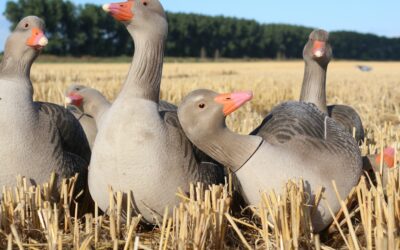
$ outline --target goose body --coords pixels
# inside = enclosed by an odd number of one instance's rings
[[[186,134],[195,145],[220,163],[229,167],[235,172],[243,191],[243,195],[249,204],[256,205],[260,202],[260,192],[273,189],[280,190],[288,180],[302,178],[305,183],[305,189],[313,198],[321,186],[325,189],[325,196],[335,213],[341,208],[330,181],[335,180],[339,189],[339,193],[342,197],[346,197],[359,180],[362,172],[362,162],[360,152],[357,145],[349,133],[343,130],[335,121],[319,111],[315,105],[299,102],[287,102],[275,107],[265,120],[259,135],[238,135],[226,128],[224,114],[227,115],[244,103],[233,94],[228,97],[205,90],[199,90],[193,92],[186,97],[178,109],[179,118]],[[332,222],[332,217],[324,204],[320,203],[318,211],[312,218],[315,231],[321,231]],[[203,106],[209,107],[201,111],[197,110]],[[228,99],[220,101],[223,96]]]
[[[277,190],[282,187],[282,182],[289,179],[298,178],[304,179],[307,192],[314,196],[321,186],[325,189],[325,197],[333,211],[338,211],[340,206],[332,186],[332,179],[337,184],[341,197],[345,198],[357,183],[362,173],[362,161],[360,152],[352,137],[335,121],[322,113],[312,104],[297,102],[288,102],[275,107],[267,118],[262,129],[257,135],[265,139],[263,151],[254,155],[237,173],[238,178],[241,182],[245,193],[249,193],[254,197],[250,199],[254,205],[259,197],[252,192],[257,186]],[[313,218],[315,230],[320,231],[332,222],[332,218],[326,206],[321,203],[318,207],[318,213]],[[267,183],[263,180],[267,179],[272,181]]]
[[[309,40],[304,47],[303,56],[305,63],[305,70],[300,99],[303,102],[313,103],[323,112],[327,114],[336,121],[347,131],[352,134],[355,128],[355,138],[357,142],[362,142],[364,139],[364,130],[361,119],[357,112],[352,107],[344,105],[333,105],[327,106],[326,97],[326,82],[327,68],[332,56],[332,49],[329,43],[329,33],[323,30],[314,30],[310,35]]]
[[[132,192],[135,206],[136,212],[141,213],[146,221],[153,222],[155,218],[159,219],[162,215],[166,206],[173,206],[179,202],[175,194],[179,188],[187,192],[190,182],[202,181],[206,184],[221,183],[224,177],[223,169],[217,165],[209,162],[202,162],[203,156],[188,140],[180,126],[176,111],[160,111],[159,96],[163,59],[164,44],[167,33],[167,25],[165,13],[160,3],[156,0],[149,0],[144,6],[141,1],[134,1],[104,6],[116,19],[125,23],[135,42],[135,52],[130,70],[122,90],[103,118],[93,149],[93,155],[89,173],[89,185],[92,196],[102,210],[107,210],[109,202],[109,196],[108,189],[111,185],[115,191]]]
[[[29,16],[20,21],[15,30],[10,36],[7,41],[4,58],[0,66],[0,159],[2,167],[0,179],[0,185],[14,185],[16,176],[20,174],[28,178],[31,184],[39,184],[48,180],[51,173],[55,172],[60,177],[70,177],[79,172],[80,176],[77,189],[84,188],[87,176],[87,169],[90,159],[90,149],[80,124],[69,111],[60,106],[49,103],[33,101],[33,88],[30,79],[30,71],[31,65],[38,55],[41,48],[48,44],[43,33],[44,22],[37,17]]]

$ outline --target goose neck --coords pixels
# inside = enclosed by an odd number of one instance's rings
[[[6,51],[4,55],[3,59],[0,65],[0,73],[2,77],[15,78],[17,78],[29,81],[30,77],[31,67],[35,58],[27,58],[26,56],[16,57],[11,55]]]
[[[326,78],[327,66],[322,66],[314,61],[305,61],[305,69],[304,76],[301,93],[300,101],[308,102],[313,103],[324,113],[328,113],[327,109],[326,96]]]
[[[202,137],[199,139],[194,141],[194,144],[211,157],[222,164],[230,168],[234,172],[240,169],[254,154],[258,150],[260,146],[263,142],[262,138],[257,136],[243,135],[237,134],[231,131],[225,127],[212,135],[208,136],[206,140],[203,139],[206,137]]]
[[[147,39],[140,37],[134,37],[135,45],[135,50],[130,69],[121,94],[128,97],[140,98],[150,100],[158,103],[160,92],[160,86],[162,74],[164,53],[164,38],[153,37],[152,39]]]
[[[105,112],[109,109],[110,105],[108,102],[100,101],[99,101],[92,104],[91,107],[87,113],[87,114],[91,116],[95,119],[96,123],[96,124],[100,124],[100,122]]]

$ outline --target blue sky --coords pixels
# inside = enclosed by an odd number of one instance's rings
[[[332,1],[312,0],[161,0],[166,10],[177,12],[190,12],[213,15],[222,15],[253,19],[263,23],[283,23],[303,25],[314,27],[323,28],[329,31],[336,30],[349,30],[363,32],[368,32],[391,37],[400,37],[400,0],[336,0]],[[9,24],[3,16],[0,16],[0,51],[4,46],[4,42],[9,33],[8,28]],[[103,4],[108,2],[108,0],[73,0],[72,2],[80,4],[86,3]],[[4,12],[6,0],[1,0],[0,7],[0,13]]]

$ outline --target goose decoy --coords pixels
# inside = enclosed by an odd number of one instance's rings
[[[333,105],[327,106],[326,97],[326,82],[327,68],[329,63],[332,58],[332,49],[329,40],[329,33],[323,30],[315,30],[310,34],[309,39],[304,48],[303,53],[303,58],[305,62],[305,69],[303,82],[301,92],[300,101],[304,102],[313,103],[323,112],[327,114],[345,128],[349,132],[353,135],[353,128],[355,128],[355,138],[358,143],[362,142],[364,139],[364,130],[361,119],[357,112],[352,107],[344,105]]]
[[[365,72],[369,72],[373,70],[373,68],[369,66],[363,65],[357,65],[357,67],[360,71]]]
[[[226,126],[224,118],[252,98],[252,94],[248,92],[240,92],[220,95],[210,90],[197,90],[187,95],[178,108],[178,116],[184,131],[193,144],[219,162],[228,167],[235,173],[241,185],[244,197],[250,205],[257,205],[260,201],[260,191],[274,190],[279,191],[289,179],[302,178],[305,182],[305,189],[310,195],[312,204],[317,191],[322,186],[325,190],[324,196],[335,213],[340,210],[340,204],[333,190],[331,180],[336,181],[341,197],[346,197],[353,187],[357,184],[362,172],[362,164],[360,152],[358,146],[350,134],[343,130],[335,121],[319,111],[315,105],[301,102],[288,102],[281,104],[274,108],[268,117],[267,126],[264,131],[264,136],[240,135],[230,131]],[[326,206],[321,202],[316,213],[312,215],[314,229],[317,233],[327,227],[333,220]]]
[[[102,210],[106,211],[109,205],[109,186],[115,191],[132,192],[136,212],[142,214],[145,220],[151,223],[162,216],[167,205],[171,207],[178,204],[179,200],[175,195],[178,188],[189,192],[189,183],[203,182],[207,185],[225,182],[223,168],[212,162],[191,144],[180,126],[176,111],[159,111],[160,84],[162,72],[165,42],[167,36],[168,26],[166,16],[162,6],[158,0],[136,0],[120,3],[107,4],[102,7],[117,20],[124,24],[134,40],[135,50],[132,63],[126,80],[120,93],[104,117],[93,147],[93,153],[89,173],[89,186],[92,196]]]
[[[109,101],[98,90],[81,85],[72,85],[66,90],[65,102],[67,107],[78,120],[83,128],[91,148],[93,147],[93,144],[97,134],[98,126],[103,116],[111,105]]]
[[[7,40],[3,59],[0,66],[0,160],[2,167],[2,173],[0,177],[0,185],[13,185],[18,174],[25,176],[33,184],[38,184],[47,181],[51,173],[55,172],[60,177],[72,177],[76,172],[80,174],[77,190],[82,188],[86,185],[87,169],[91,156],[90,148],[80,124],[70,112],[62,107],[51,103],[33,101],[33,87],[30,78],[30,72],[32,64],[39,55],[42,49],[47,45],[48,41],[44,33],[44,22],[36,16],[29,16],[21,20]]]
[[[108,110],[111,104],[101,92],[96,89],[88,87],[81,85],[74,84],[67,89],[65,99],[65,103],[68,109],[79,121],[85,132],[87,138],[89,142],[90,147],[93,148],[94,141],[98,131],[98,127],[101,123],[101,119]],[[165,101],[160,101],[159,110],[162,111],[176,111],[178,107]]]

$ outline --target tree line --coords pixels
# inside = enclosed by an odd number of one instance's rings
[[[301,58],[304,45],[312,28],[301,26],[278,24],[262,24],[255,21],[242,19],[219,16],[214,17],[195,14],[167,13],[169,25],[169,33],[166,48],[166,55],[173,57],[232,58],[261,58],[282,59]],[[46,33],[50,39],[50,43],[46,49],[46,53],[59,56],[98,56],[102,57],[131,55],[134,46],[130,37],[124,26],[116,21],[102,10],[100,6],[91,4],[77,5],[67,0],[22,0],[12,1],[8,0],[4,16],[12,23],[11,30],[15,27],[19,20],[28,15],[36,15],[46,20]],[[334,50],[334,57],[341,59],[378,60],[400,60],[400,38],[392,38],[382,37],[371,34],[363,34],[355,32],[338,31],[331,32],[330,40]]]

